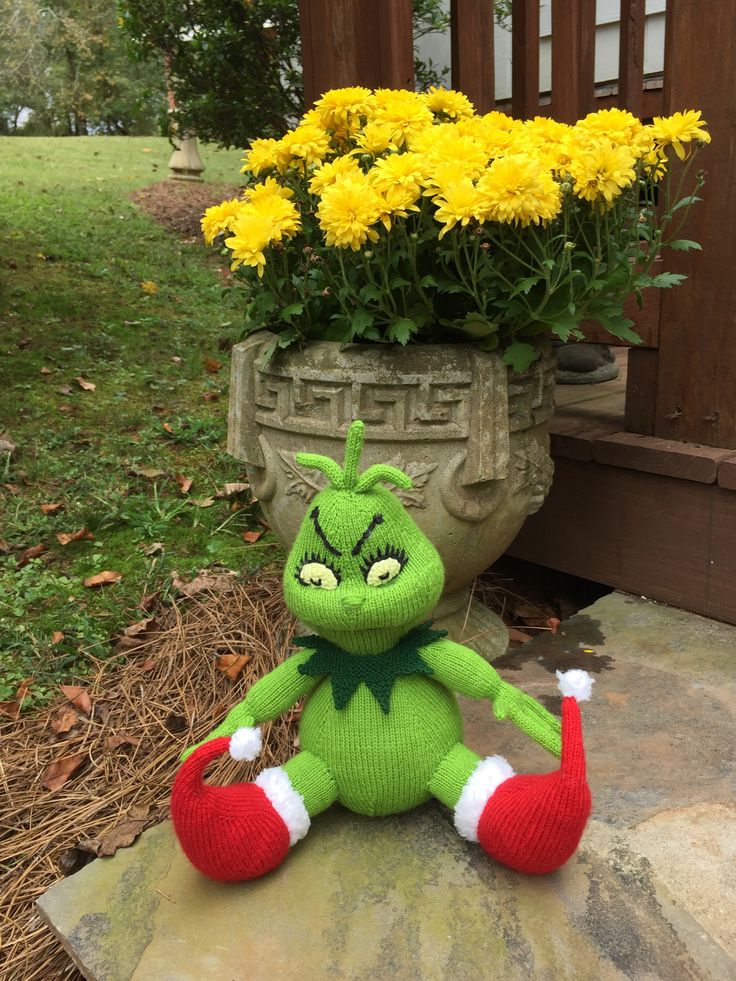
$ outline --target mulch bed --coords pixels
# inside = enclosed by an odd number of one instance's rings
[[[143,830],[167,817],[171,784],[182,750],[205,736],[245,694],[256,678],[269,671],[288,654],[294,621],[283,604],[280,578],[273,572],[260,574],[246,584],[228,573],[199,576],[188,590],[190,595],[121,641],[126,655],[97,663],[94,675],[54,705],[0,724],[3,748],[0,776],[4,801],[0,821],[0,977],[5,981],[31,981],[82,977],[35,909],[35,900],[55,881],[76,871],[98,855],[109,855],[133,842]],[[253,779],[260,767],[277,765],[293,755],[296,736],[296,712],[263,728],[263,753],[253,765],[226,761],[212,775],[219,783]]]
[[[202,183],[171,180],[165,180],[133,192],[130,198],[158,223],[170,231],[185,238],[197,238],[201,236],[200,219],[206,209],[226,199],[240,195],[240,187],[227,184]]]

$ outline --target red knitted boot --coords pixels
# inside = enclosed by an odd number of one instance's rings
[[[259,877],[275,868],[283,861],[291,844],[304,835],[309,826],[309,819],[300,796],[293,788],[284,770],[278,767],[263,771],[254,783],[244,783],[223,787],[204,784],[203,775],[208,765],[229,749],[231,737],[220,737],[204,744],[191,755],[179,770],[172,789],[171,814],[177,836],[187,857],[200,872],[216,880],[237,881]]]
[[[544,775],[517,775],[503,782],[488,801],[480,817],[477,832],[479,842],[486,852],[502,864],[529,874],[543,874],[554,870],[566,862],[577,848],[591,810],[591,798],[585,775],[585,762],[578,704],[574,697],[564,697],[562,704],[562,743],[561,766],[558,771]]]

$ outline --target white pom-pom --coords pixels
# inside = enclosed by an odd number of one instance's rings
[[[261,749],[261,730],[257,727],[240,727],[231,737],[229,749],[230,755],[233,759],[241,761],[250,761],[255,760],[260,753]]]
[[[594,680],[586,671],[579,669],[572,669],[565,672],[556,671],[559,689],[564,697],[571,696],[575,698],[578,702],[591,699],[592,687]]]

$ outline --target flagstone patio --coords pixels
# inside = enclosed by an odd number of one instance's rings
[[[448,812],[436,804],[390,819],[366,819],[335,808],[320,816],[280,869],[258,882],[226,886],[203,879],[184,859],[168,822],[147,831],[135,845],[56,884],[39,901],[39,908],[85,976],[100,981],[198,981],[216,979],[466,979],[731,979],[736,977],[736,884],[733,873],[736,850],[736,628],[625,594],[612,593],[563,623],[557,635],[545,634],[494,661],[503,675],[554,709],[559,707],[554,670],[584,666],[596,679],[592,701],[582,706],[595,811],[577,854],[562,870],[541,879],[524,877],[497,866],[456,835]],[[550,757],[506,723],[495,722],[488,704],[463,701],[467,742],[479,752],[505,754],[518,771],[552,769]]]

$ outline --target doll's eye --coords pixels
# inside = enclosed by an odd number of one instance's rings
[[[307,561],[301,567],[297,575],[299,582],[306,586],[330,590],[336,589],[339,584],[339,575],[325,563],[318,561]]]
[[[366,583],[370,586],[381,586],[393,580],[400,574],[408,559],[403,549],[398,549],[388,546],[367,560],[363,567],[363,571]]]

